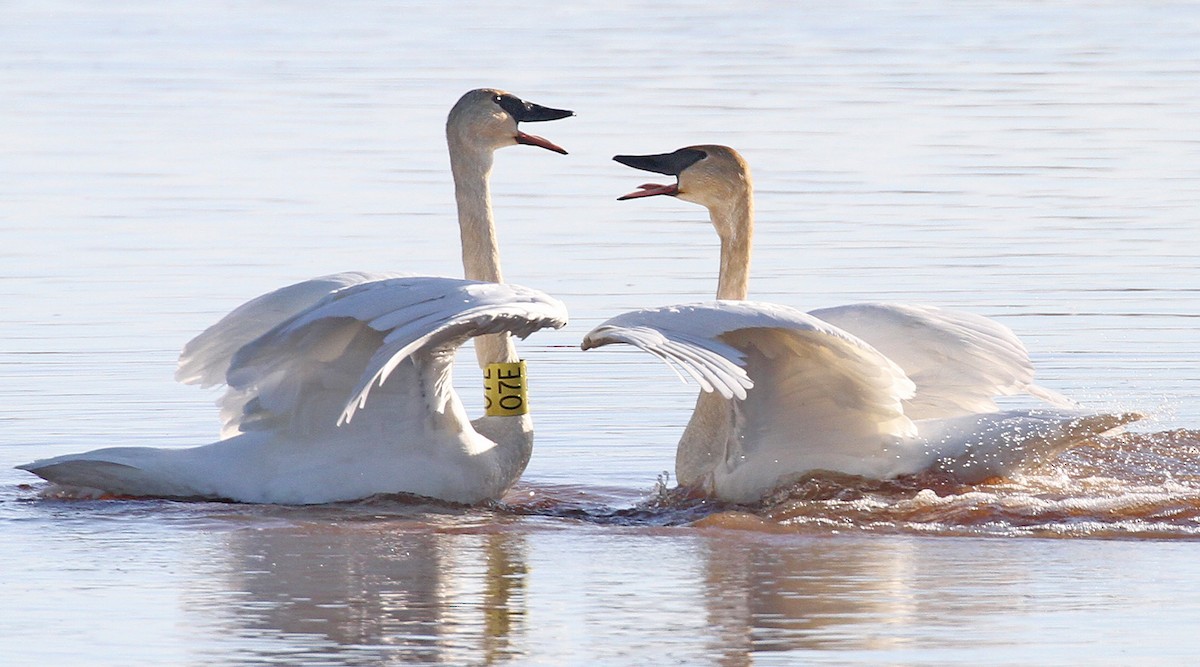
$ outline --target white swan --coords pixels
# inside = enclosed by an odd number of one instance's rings
[[[524,401],[522,367],[509,334],[524,337],[540,328],[565,326],[567,314],[562,303],[538,291],[502,283],[488,184],[495,149],[525,143],[565,154],[558,145],[518,130],[518,122],[555,120],[574,114],[527,103],[504,91],[481,89],[467,92],[450,111],[446,129],[455,184],[466,279],[349,272],[318,278],[280,289],[247,302],[188,343],[180,357],[177,380],[202,386],[229,385],[220,402],[223,440],[195,448],[173,449],[118,447],[58,457],[18,466],[57,484],[119,495],[224,499],[243,502],[305,504],[353,500],[381,493],[406,493],[466,504],[500,497],[521,476],[532,451],[532,423]],[[450,381],[454,351],[469,338],[476,337],[479,365],[493,373],[488,397],[499,405],[471,423]]]
[[[753,228],[752,184],[748,166],[736,150],[705,144],[667,154],[613,158],[628,166],[678,177],[674,185],[647,184],[620,199],[667,195],[706,206],[722,243],[717,301],[636,311],[610,319],[586,334],[584,350],[614,343],[629,343],[672,363],[694,378],[704,390],[677,449],[676,474],[680,486],[734,502],[754,502],[772,489],[813,471],[826,470],[877,478],[935,470],[952,472],[965,482],[975,482],[1042,461],[1074,443],[1140,418],[1135,414],[1085,414],[1075,409],[998,410],[994,397],[1025,392],[1063,407],[1069,400],[1032,383],[1033,370],[1025,348],[1009,329],[987,318],[925,306],[862,304],[802,313],[786,306],[746,301]]]

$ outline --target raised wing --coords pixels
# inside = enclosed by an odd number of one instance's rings
[[[187,343],[181,353],[175,375],[176,381],[208,387],[224,384],[234,354],[245,345],[274,328],[282,322],[307,309],[335,291],[364,282],[405,276],[398,273],[345,272],[312,279],[284,287],[252,299],[234,310]]]
[[[707,464],[724,466],[725,476],[743,475],[751,487],[766,479],[768,487],[779,473],[781,459],[788,466],[799,465],[801,470],[823,468],[846,469],[844,462],[878,454],[882,444],[915,435],[915,425],[904,415],[901,401],[912,396],[914,385],[899,368],[867,343],[813,317],[784,306],[746,301],[718,301],[625,313],[600,325],[584,338],[584,350],[614,343],[629,343],[679,366],[709,391],[716,391],[729,400],[721,402],[701,401],[679,448],[704,449],[704,457],[681,452],[678,460],[721,459]],[[699,414],[710,409],[720,412],[709,415]]]
[[[232,360],[227,378],[232,403],[222,407],[243,406],[239,414],[227,414],[229,428],[252,430],[259,428],[329,428],[349,420],[379,392],[390,400],[406,404],[392,406],[401,411],[442,412],[453,395],[450,379],[454,350],[472,336],[505,332],[524,337],[541,328],[565,326],[567,316],[564,304],[540,292],[518,286],[433,277],[402,277],[360,283],[335,292],[239,349]],[[387,390],[387,382],[401,366],[405,370],[402,384],[420,384]]]
[[[816,317],[865,340],[902,368],[917,387],[915,397],[905,401],[905,412],[912,419],[942,418],[996,411],[995,397],[1026,393],[1061,407],[1077,407],[1073,401],[1052,391],[1033,384],[1034,369],[1026,348],[1011,330],[995,321],[978,315],[928,306],[881,303],[865,303],[810,311]]]
[[[582,349],[587,350],[615,343],[630,344],[661,359],[686,383],[683,372],[692,377],[704,391],[718,393],[725,398],[746,399],[747,391],[755,385],[744,370],[745,356],[740,351],[717,339],[719,326],[708,327],[713,331],[704,331],[705,322],[686,322],[687,317],[705,318],[709,314],[695,306],[680,306],[665,309],[636,311],[611,319],[588,333],[583,342]],[[706,324],[717,325],[711,321]]]

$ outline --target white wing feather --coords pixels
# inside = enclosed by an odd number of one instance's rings
[[[905,412],[912,419],[942,418],[996,411],[995,397],[1027,393],[1060,407],[1078,407],[1070,399],[1033,384],[1034,369],[1026,348],[1011,330],[998,322],[978,315],[928,306],[884,303],[865,303],[815,310],[808,313],[866,341],[902,368],[917,387],[916,395],[905,402]]]
[[[746,359],[739,351],[715,339],[694,335],[688,332],[657,328],[652,324],[639,324],[639,316],[664,311],[636,311],[610,320],[589,333],[582,344],[584,350],[615,343],[626,343],[639,348],[663,360],[682,380],[686,381],[680,370],[692,377],[704,391],[720,393],[723,397],[744,399],[749,388],[754,384],[741,366]],[[692,307],[683,307],[690,313]],[[683,312],[672,308],[670,312]]]
[[[615,317],[595,328],[584,338],[584,350],[612,343],[629,343],[676,364],[692,376],[734,402],[735,409],[743,415],[753,414],[754,433],[744,434],[738,445],[746,455],[756,448],[782,444],[795,448],[801,440],[833,443],[870,436],[868,440],[877,446],[881,434],[902,437],[915,435],[915,427],[904,415],[901,400],[911,397],[915,388],[903,371],[867,343],[809,315],[784,306],[746,301],[718,301],[691,305],[635,311]]]
[[[315,304],[333,292],[349,286],[370,281],[401,277],[409,274],[393,273],[344,272],[308,280],[281,288],[255,298],[243,304],[188,342],[180,354],[175,377],[178,382],[209,387],[224,384],[232,358],[240,348],[290,318]]]
[[[424,385],[423,393],[433,411],[442,411],[451,391],[449,380],[454,350],[472,336],[504,332],[523,337],[541,328],[566,325],[566,308],[560,301],[537,291],[517,286],[432,277],[405,277],[364,282],[341,289],[242,347],[233,357],[227,379],[232,392],[236,392],[246,409],[232,424],[244,430],[263,418],[273,428],[301,413],[306,425],[318,420],[332,426],[349,420],[400,363],[415,364]]]

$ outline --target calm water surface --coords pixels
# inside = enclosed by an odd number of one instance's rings
[[[500,2],[414,7],[380,3],[92,3],[49,0],[0,6],[0,526],[0,632],[6,664],[810,664],[1189,664],[1199,655],[1200,591],[1200,260],[1200,5],[1168,2],[783,3],[576,3],[555,8]],[[520,486],[498,506],[467,510],[380,499],[334,507],[296,508],[154,501],[69,501],[41,497],[35,478],[10,467],[36,458],[110,445],[188,446],[216,436],[215,395],[171,382],[181,344],[243,300],[292,281],[346,269],[460,272],[443,127],[446,110],[467,88],[496,85],[579,116],[536,128],[572,154],[512,148],[498,154],[493,186],[507,279],[555,293],[572,308],[571,326],[527,340],[539,434],[534,459]],[[1027,341],[1043,383],[1096,409],[1145,411],[1150,418],[1126,436],[1073,450],[1043,470],[971,488],[933,477],[880,482],[812,478],[754,508],[724,508],[675,498],[658,487],[697,391],[635,351],[580,352],[575,346],[591,326],[626,309],[709,298],[715,288],[717,244],[702,209],[672,200],[614,201],[645,179],[609,158],[711,142],[733,145],[752,163],[759,197],[753,296],[808,309],[863,300],[913,301],[962,308],[1000,319]],[[461,394],[478,407],[476,378],[458,377]]]

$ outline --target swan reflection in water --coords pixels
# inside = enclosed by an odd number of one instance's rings
[[[825,539],[782,540],[772,535],[747,535],[722,531],[710,535],[706,542],[703,595],[707,625],[713,629],[707,640],[712,654],[721,656],[721,665],[753,665],[755,653],[834,649],[874,651],[894,650],[903,644],[905,635],[879,632],[879,627],[913,625],[919,612],[917,598],[912,588],[918,575],[917,548],[912,540],[892,539],[845,542]]]
[[[501,508],[464,508],[379,501],[321,507],[211,506],[223,530],[193,562],[202,564],[185,603],[201,629],[242,653],[230,662],[374,664],[388,663],[521,664],[532,656],[556,656],[561,664],[627,664],[630,655],[689,664],[750,665],[766,657],[834,650],[872,663],[917,649],[974,650],[991,643],[1018,663],[1042,650],[1064,650],[1052,621],[1072,628],[1071,615],[1094,612],[1097,586],[1140,572],[1155,572],[1179,555],[1168,546],[1146,551],[1141,540],[1195,535],[1200,502],[1191,480],[1200,479],[1200,466],[1190,454],[1200,443],[1194,432],[1173,437],[1125,436],[1122,448],[1088,447],[1068,453],[1069,487],[1056,475],[976,487],[857,486],[832,478],[791,490],[788,499],[753,516],[729,510],[699,518],[694,506],[636,504],[639,494],[577,487],[523,486]],[[1160,613],[1154,586],[1129,586],[1109,593],[1111,606]],[[1128,539],[1059,539],[1048,552],[1045,539],[982,540],[979,535],[1115,537]],[[1032,627],[1047,630],[1014,647],[1011,634]],[[937,488],[938,503],[920,503],[927,493],[916,488]],[[1086,654],[1101,645],[1073,644],[1068,649]],[[1169,472],[1177,478],[1172,487],[1161,478]]]
[[[286,521],[231,530],[214,548],[225,553],[213,575],[194,579],[211,590],[196,591],[185,601],[192,612],[217,625],[219,642],[233,641],[238,661],[281,664],[334,659],[340,664],[519,664],[524,656],[561,654],[564,660],[619,659],[621,650],[657,652],[665,659],[751,665],[756,654],[829,649],[884,650],[903,640],[878,632],[878,627],[920,625],[936,605],[921,606],[927,550],[909,536],[882,536],[832,540],[820,537],[657,526],[606,527],[568,538],[557,530],[533,530],[527,518],[479,513],[388,516],[390,508],[373,517],[337,515],[338,510],[290,510]],[[964,608],[962,616],[1003,612],[1004,605],[988,599],[988,610]],[[660,582],[632,598],[626,582],[634,580]],[[615,634],[629,639],[622,647],[602,638]],[[611,540],[614,529],[625,538]]]
[[[365,517],[336,520],[310,509],[306,518],[280,525],[232,530],[221,548],[228,554],[217,577],[208,578],[223,589],[192,596],[188,605],[203,615],[221,617],[225,635],[237,639],[237,650],[251,652],[233,661],[291,664],[310,658],[335,656],[339,664],[429,663],[450,664],[497,664],[509,660],[525,631],[526,536],[509,530],[504,521],[484,526],[478,517],[437,514],[409,517]]]

